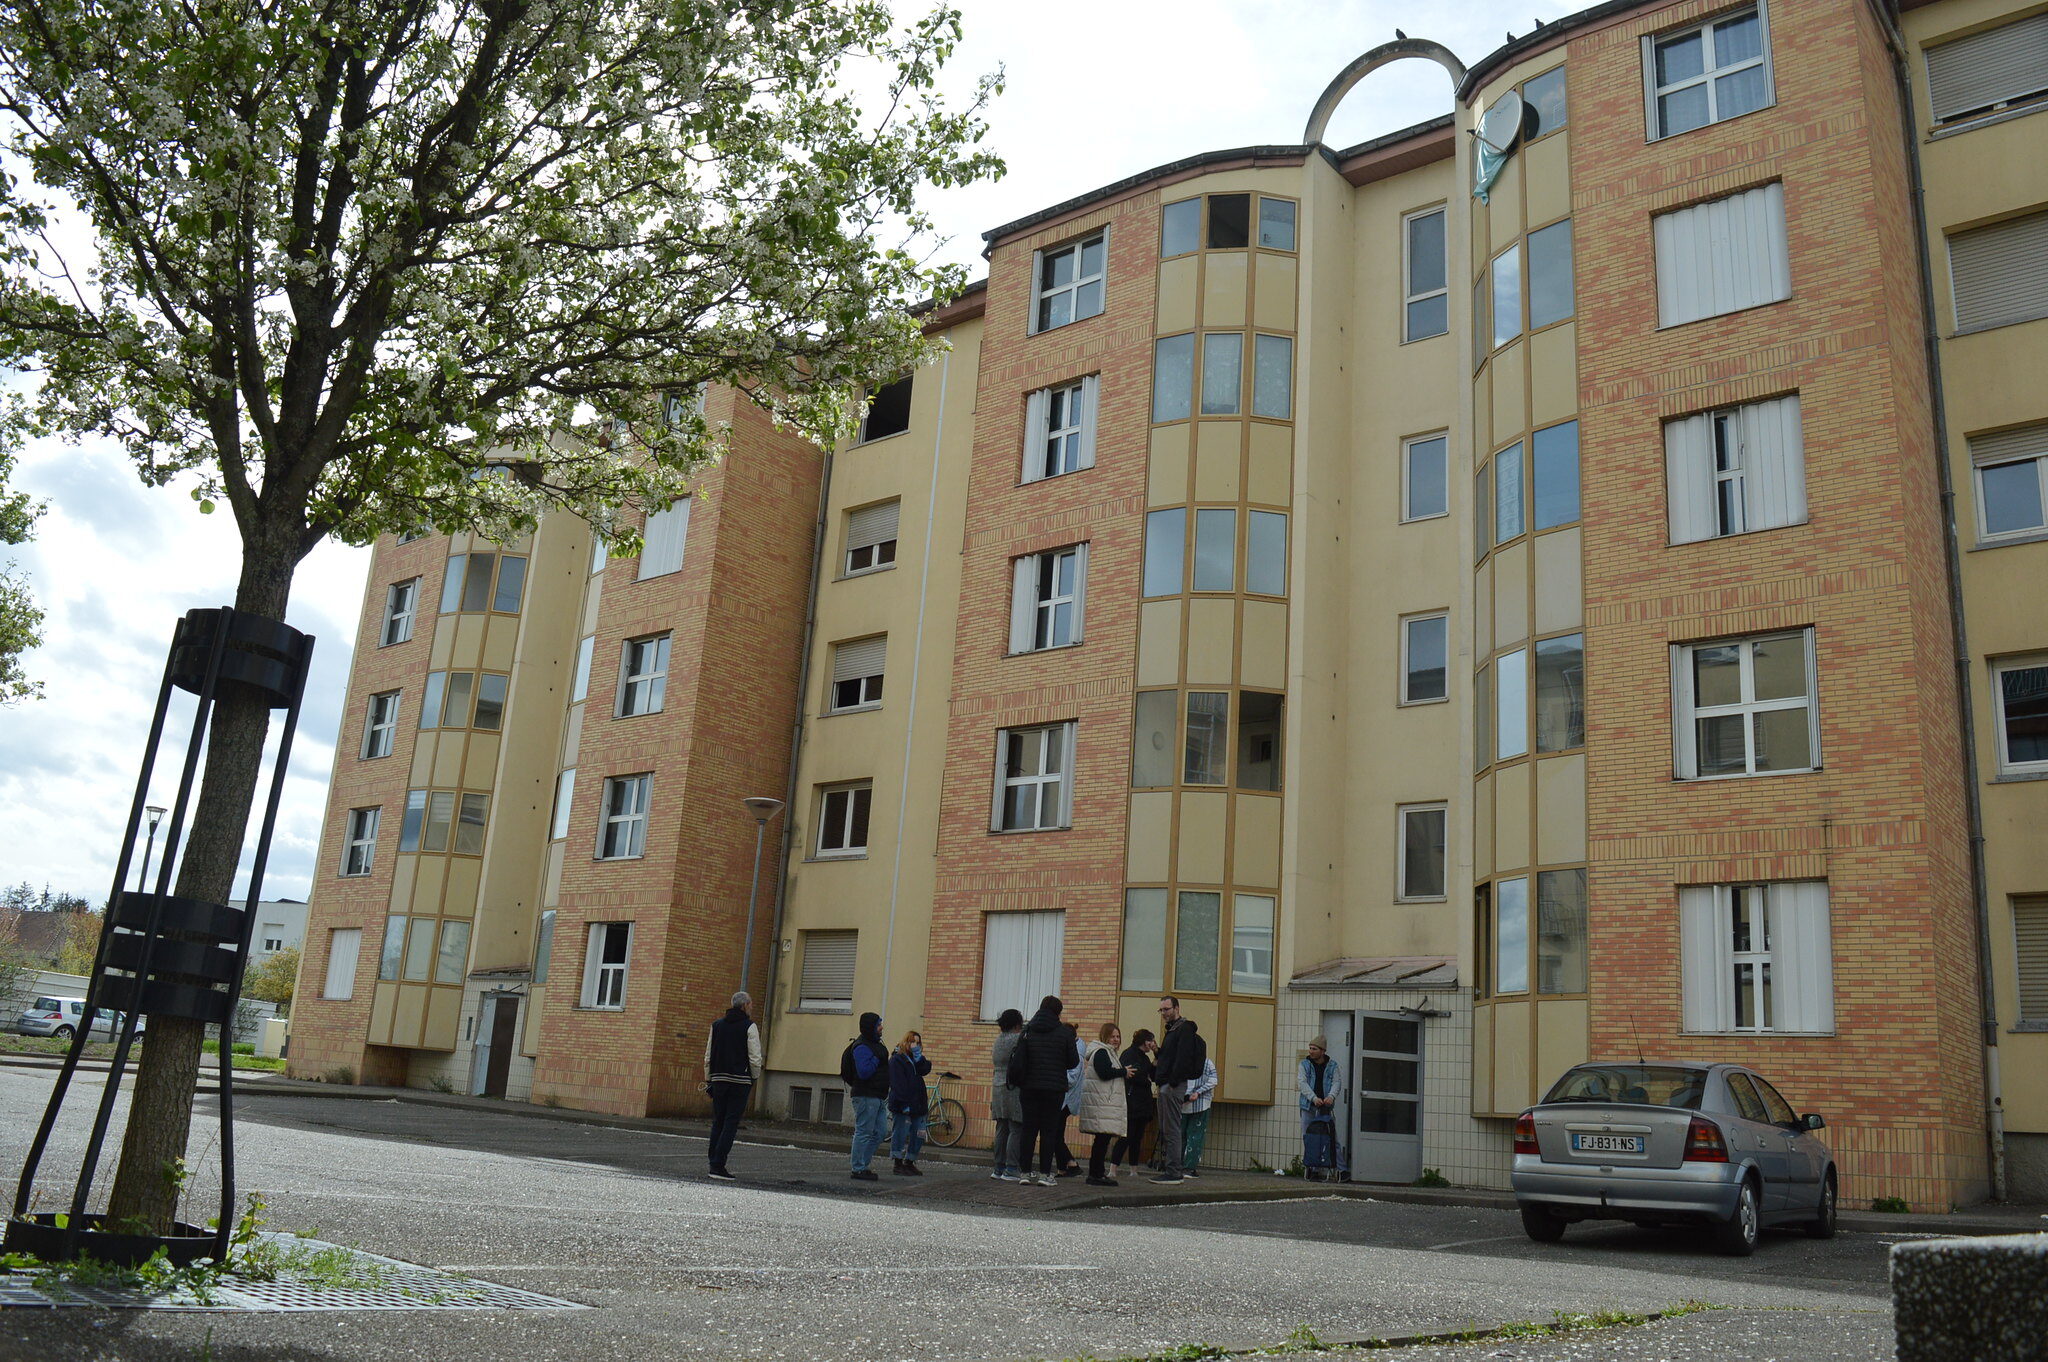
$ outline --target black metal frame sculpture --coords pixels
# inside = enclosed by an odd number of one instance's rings
[[[176,1264],[208,1257],[224,1262],[234,1220],[233,1031],[250,940],[315,639],[284,624],[226,607],[188,611],[175,630],[124,837],[84,1009],[22,1171],[3,1247],[55,1262],[86,1256],[105,1262],[133,1265],[161,1250]],[[166,1236],[118,1232],[86,1210],[115,1103],[141,1016],[190,1019],[219,1028],[220,1216],[211,1230],[179,1222]],[[234,686],[286,711],[243,908],[194,900],[169,893],[200,760],[223,686]],[[121,1013],[115,1051],[67,1214],[29,1212],[36,1174],[98,1013]],[[123,890],[174,688],[197,695],[197,703],[154,889],[137,893]]]

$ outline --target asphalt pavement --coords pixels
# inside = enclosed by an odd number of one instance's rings
[[[848,1180],[843,1153],[744,1140],[731,1159],[741,1184],[706,1181],[702,1139],[686,1133],[539,1119],[507,1111],[384,1100],[340,1101],[251,1090],[238,1104],[238,1156],[244,1187],[265,1192],[273,1225],[597,1307],[578,1311],[305,1312],[264,1316],[76,1309],[0,1312],[0,1362],[186,1359],[576,1358],[869,1359],[1041,1359],[1148,1357],[1185,1345],[1272,1346],[1305,1329],[1324,1341],[1434,1338],[1578,1312],[1656,1313],[1693,1299],[1721,1309],[1595,1334],[1370,1354],[1381,1358],[1890,1357],[1884,1235],[1846,1234],[1826,1243],[1773,1233],[1752,1260],[1720,1259],[1693,1235],[1628,1227],[1575,1227],[1560,1246],[1530,1244],[1507,1209],[1330,1197],[1297,1183],[1287,1199],[1063,1208],[1069,1190],[995,1184],[978,1164],[928,1161],[925,1177]],[[47,1071],[0,1068],[0,1170],[15,1171],[51,1083]],[[211,1198],[211,1102],[204,1098],[190,1153],[198,1202]],[[73,1120],[45,1168],[57,1185],[83,1139]],[[82,1078],[81,1099],[97,1098],[96,1078]]]

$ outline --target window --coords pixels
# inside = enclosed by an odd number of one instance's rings
[[[1492,670],[1490,666],[1481,666],[1475,671],[1473,704],[1475,769],[1482,770],[1494,761],[1492,731],[1493,711],[1492,688]]]
[[[1491,936],[1494,945],[1493,976],[1493,992],[1497,994],[1525,993],[1529,990],[1528,883],[1525,876],[1497,881],[1493,887],[1493,926]]]
[[[325,978],[321,997],[330,1000],[348,1000],[353,998],[355,978],[359,964],[362,928],[344,928],[330,930]]]
[[[1287,517],[1284,513],[1250,510],[1247,514],[1245,590],[1253,594],[1280,596],[1286,594],[1287,572]]]
[[[388,917],[380,952],[378,980],[395,980],[399,978],[404,955],[404,943],[410,918],[401,915]]]
[[[2048,1023],[2048,897],[2028,896],[2012,898],[2018,990],[2018,1022],[2035,1030]]]
[[[1074,382],[1034,392],[1027,398],[1025,453],[1021,480],[1028,483],[1093,467],[1098,377],[1093,374]]]
[[[1184,590],[1186,544],[1187,510],[1180,508],[1147,512],[1142,591],[1145,597],[1151,597],[1180,594]]]
[[[1682,887],[1679,891],[1684,1031],[1691,1032],[1832,1032],[1834,1028],[1828,891],[1824,880]]]
[[[1768,105],[1772,100],[1765,25],[1759,10],[1751,9],[1685,30],[1646,40],[1649,54],[1650,137],[1654,140],[1733,118]]]
[[[1671,542],[1676,544],[1741,534],[1803,522],[1808,517],[1799,398],[1786,397],[1698,414],[1665,423],[1664,431],[1667,474],[1667,507]]]
[[[578,646],[570,699],[572,703],[583,702],[587,697],[589,681],[593,662],[595,635],[582,637]]]
[[[1990,542],[2009,536],[2038,537],[2048,526],[2048,448],[2048,423],[2010,431],[1970,437],[1980,542]]]
[[[1447,699],[1448,614],[1438,614],[1412,617],[1402,620],[1402,687],[1400,704],[1408,704],[1441,701]]]
[[[576,768],[565,768],[558,773],[551,815],[549,836],[551,841],[566,838],[573,804]]]
[[[1994,701],[1997,713],[1999,762],[2001,770],[2013,773],[2048,773],[2048,659],[1998,661],[1992,665]]]
[[[1196,511],[1195,550],[1193,568],[1193,590],[1200,592],[1230,592],[1236,588],[1236,510],[1225,508],[1203,508]]]
[[[666,676],[669,664],[671,635],[665,634],[625,640],[622,653],[620,689],[616,712],[620,718],[660,712],[663,708]]]
[[[1528,751],[1527,649],[1518,649],[1496,658],[1493,668],[1496,703],[1494,727],[1495,760],[1506,760],[1526,755]]]
[[[1439,804],[1403,806],[1398,811],[1399,823],[1398,874],[1397,897],[1403,900],[1440,900],[1446,897],[1447,805]]]
[[[585,1008],[620,1010],[623,1006],[633,924],[628,922],[590,923],[588,934],[580,1005]]]
[[[1483,269],[1473,285],[1471,327],[1473,351],[1472,366],[1476,372],[1484,363],[1492,351],[1488,302],[1488,279]]]
[[[1439,208],[1409,215],[1403,219],[1405,293],[1403,343],[1444,334],[1448,328],[1447,254],[1445,236],[1446,211]]]
[[[1259,244],[1261,248],[1284,251],[1296,250],[1296,226],[1297,206],[1293,201],[1260,197]]]
[[[1194,337],[1191,333],[1159,338],[1155,343],[1154,388],[1152,421],[1158,423],[1185,420],[1191,415],[1194,371]]]
[[[999,731],[992,831],[1041,831],[1071,826],[1071,772],[1075,727],[1072,721],[1044,726]]]
[[[480,793],[463,793],[414,789],[409,791],[401,829],[400,852],[453,852],[465,855],[481,855],[487,822],[489,795]]]
[[[608,778],[604,784],[599,859],[622,859],[641,857],[644,852],[651,779],[651,772]]]
[[[851,930],[811,930],[800,933],[801,946],[797,1008],[803,1010],[850,1013],[852,1009],[858,932]]]
[[[1189,253],[1199,249],[1202,208],[1200,197],[1167,204],[1162,211],[1161,256],[1168,257]]]
[[[1250,196],[1245,194],[1223,194],[1208,196],[1209,224],[1207,244],[1210,249],[1240,249],[1249,245],[1250,213]]]
[[[816,852],[817,858],[860,857],[867,853],[872,790],[871,781],[828,788],[820,793],[818,837]]]
[[[1294,341],[1288,336],[1256,335],[1252,411],[1253,416],[1285,420],[1291,418]]]
[[[548,979],[557,914],[556,910],[549,909],[542,912],[539,917],[531,982],[535,985],[545,985]]]
[[[1527,81],[1521,86],[1521,94],[1528,112],[1529,129],[1524,136],[1525,140],[1534,140],[1566,126],[1567,118],[1565,67],[1559,66]]]
[[[432,973],[435,957],[437,918],[415,916],[408,920],[402,959],[401,978],[408,981],[427,981]]]
[[[1534,330],[1570,317],[1574,311],[1574,272],[1572,254],[1572,226],[1569,218],[1528,233],[1526,241],[1528,264],[1528,325]]]
[[[1140,691],[1135,701],[1132,784],[1140,789],[1175,785],[1178,772],[1175,744],[1179,726],[1180,697],[1176,690]]]
[[[369,700],[361,756],[365,759],[383,758],[391,755],[397,724],[401,691],[393,691],[370,695]]]
[[[370,875],[373,871],[375,842],[381,815],[381,807],[353,808],[348,813],[341,875],[347,877]]]
[[[1131,888],[1126,891],[1122,939],[1121,989],[1135,992],[1159,992],[1165,989],[1164,961],[1166,955],[1168,890],[1161,888]]]
[[[1490,469],[1493,486],[1493,543],[1497,546],[1520,536],[1525,531],[1525,495],[1523,481],[1523,446],[1518,442],[1496,453],[1491,460]]]
[[[1202,348],[1201,415],[1236,415],[1241,411],[1243,370],[1243,337],[1240,333],[1219,332],[1204,334]]]
[[[1201,993],[1213,993],[1219,990],[1221,927],[1221,894],[1216,892],[1183,890],[1178,892],[1178,909],[1175,926],[1173,989]]]
[[[896,557],[900,502],[891,500],[849,512],[847,521],[846,576],[892,567]]]
[[[389,586],[379,646],[390,646],[411,640],[417,608],[420,579],[416,577]]]
[[[268,953],[274,953],[284,949],[283,925],[279,923],[263,923],[261,934],[261,951]]]
[[[1087,548],[1086,544],[1020,557],[1013,562],[1013,590],[1009,650],[1012,654],[1072,645],[1082,640]]]
[[[1491,347],[1496,350],[1520,335],[1522,314],[1520,246],[1515,246],[1495,257],[1490,265],[1492,330]]]
[[[592,554],[588,572],[594,575],[604,572],[609,565],[609,550],[605,535],[600,531],[593,529],[592,542]]]
[[[496,731],[501,729],[509,679],[503,673],[429,672],[424,686],[420,726],[424,729],[473,727],[481,730]]]
[[[434,982],[444,984],[460,984],[466,972],[471,924],[468,920],[446,919],[440,925],[439,943],[434,972]]]
[[[513,614],[519,610],[527,560],[523,556],[488,553],[472,553],[465,555],[452,555],[448,560],[440,608],[443,613],[494,611]]]
[[[1284,727],[1284,696],[1275,693],[1243,691],[1239,693],[1239,714],[1236,777],[1236,788],[1276,792],[1282,788],[1282,758]]]
[[[1573,523],[1580,519],[1580,465],[1577,421],[1571,421],[1536,431],[1531,437],[1531,529],[1542,530]]]
[[[1106,255],[1106,232],[1099,232],[1067,247],[1038,253],[1033,308],[1033,332],[1041,332],[1100,314],[1104,308],[1104,279]]]
[[[460,797],[453,850],[458,855],[482,855],[488,819],[488,795],[480,793],[464,793]]]
[[[1536,751],[1541,752],[1563,751],[1584,746],[1584,677],[1583,634],[1540,640],[1535,645],[1535,707]]]
[[[1536,953],[1536,983],[1539,994],[1580,994],[1587,991],[1587,872],[1582,868],[1539,872],[1537,876]]]
[[[1668,327],[1782,300],[1791,296],[1783,185],[1775,183],[1655,216],[1652,221],[1657,273],[1659,326]]]
[[[845,712],[876,707],[882,700],[886,661],[887,635],[877,635],[869,638],[837,644],[833,650],[831,685],[828,712]]]
[[[859,435],[859,442],[866,443],[904,433],[910,424],[914,376],[907,376],[872,390]]]
[[[1813,632],[1809,629],[1785,634],[1675,647],[1676,774],[1682,779],[1804,771],[1818,766],[1818,732],[1813,695]]]
[[[1932,118],[1936,124],[1960,121],[1996,112],[2048,95],[2048,13],[2038,13],[2023,19],[1925,49]]]
[[[1004,1009],[1013,1007],[1030,1015],[1043,997],[1057,995],[1060,990],[1065,917],[1063,911],[1032,911],[1028,912],[992,912],[984,915],[984,943],[980,1017],[985,1021],[994,1021]]]
[[[472,726],[478,730],[495,731],[501,730],[509,680],[505,674],[479,673],[476,706]]]
[[[1231,935],[1231,992],[1269,997],[1273,990],[1273,954],[1276,900],[1270,895],[1239,893],[1233,895],[1233,911]]]
[[[647,516],[643,533],[643,543],[635,580],[646,580],[680,571],[683,566],[692,500],[686,496],[668,507]]]
[[[1187,693],[1187,715],[1183,759],[1182,783],[1192,785],[1223,785],[1226,781],[1230,695],[1226,692],[1197,692]]]
[[[1408,522],[1448,515],[1448,444],[1446,435],[1438,434],[1403,441],[1403,521]]]

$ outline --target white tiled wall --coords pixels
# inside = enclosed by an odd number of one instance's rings
[[[1242,1170],[1254,1162],[1281,1169],[1301,1153],[1300,1123],[1295,1092],[1297,1066],[1309,1040],[1321,1031],[1324,1011],[1388,1011],[1411,1005],[1450,1014],[1424,1020],[1423,1058],[1422,1163],[1458,1185],[1506,1188],[1511,1165],[1510,1130],[1507,1121],[1475,1119],[1471,1114],[1472,1009],[1469,990],[1411,990],[1359,989],[1283,991],[1276,1026],[1276,1102],[1270,1108],[1218,1103],[1212,1111],[1204,1165]]]

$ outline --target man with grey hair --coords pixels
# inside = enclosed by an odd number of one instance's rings
[[[709,1150],[709,1175],[716,1180],[735,1181],[725,1165],[757,1077],[762,1072],[763,1058],[758,1029],[750,1015],[753,1000],[745,990],[733,993],[728,1011],[709,1027],[704,1058],[705,1086],[712,1108]]]

